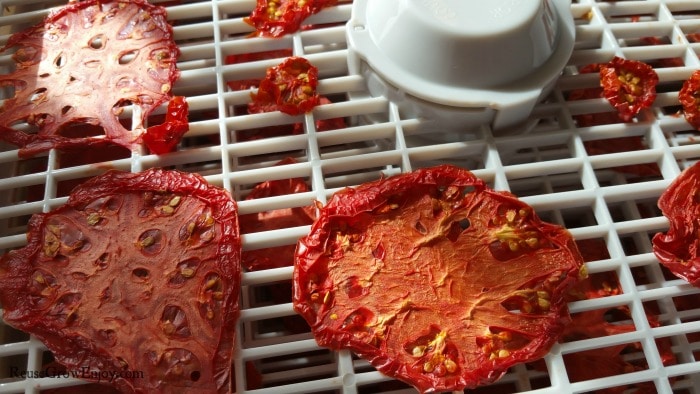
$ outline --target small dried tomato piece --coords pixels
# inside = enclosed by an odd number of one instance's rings
[[[691,76],[690,78],[685,81],[679,93],[679,99],[684,111],[684,116],[688,123],[697,130],[700,130],[700,70],[696,70]]]
[[[240,225],[242,234],[300,226],[309,225],[315,220],[315,208],[311,206],[299,207],[278,209],[252,214],[240,215]],[[276,247],[254,250],[244,251],[242,255],[242,265],[250,271],[291,266],[293,262],[295,245],[285,245]],[[257,184],[251,191],[245,199],[248,200],[306,192],[310,190],[302,177],[267,181]],[[293,158],[286,158],[275,165],[281,165],[292,164],[296,162]]]
[[[318,105],[320,98],[316,90],[318,82],[318,69],[303,57],[289,57],[277,66],[268,68],[265,78],[260,83],[257,93],[250,94],[253,100],[248,107],[249,113],[256,113],[276,111],[280,111],[289,115],[297,115],[308,112]]]
[[[656,86],[659,82],[658,76],[652,67],[641,61],[625,59],[619,57],[615,57],[608,63],[600,66],[600,80],[604,96],[613,107],[617,110],[620,117],[623,121],[628,122],[642,110],[651,106],[656,98]]]
[[[110,143],[133,149],[140,143],[141,125],[152,110],[169,99],[172,85],[179,76],[175,61],[179,52],[173,37],[172,27],[168,24],[165,8],[152,5],[143,0],[116,0],[110,1],[91,0],[72,2],[50,14],[43,22],[11,36],[0,52],[7,53],[11,51],[16,70],[0,77],[0,85],[14,89],[14,96],[5,100],[0,108],[0,138],[20,147],[20,156],[30,156],[53,148],[68,149]],[[101,127],[105,135],[73,138],[67,130],[75,124],[87,124]],[[128,130],[121,122],[119,116],[128,105],[140,107],[141,116],[133,126],[134,131]],[[27,131],[18,126],[23,124],[36,131]]]
[[[700,163],[696,163],[682,172],[661,195],[657,203],[663,214],[669,220],[669,230],[665,233],[657,233],[652,239],[653,251],[660,262],[674,274],[695,286],[700,286],[700,223],[698,219],[700,215]]]
[[[184,135],[189,130],[188,113],[188,105],[184,96],[176,96],[169,102],[164,122],[158,125],[148,127],[142,138],[144,143],[153,154],[163,154],[173,151]]]
[[[66,204],[48,213],[33,215],[29,222],[28,245],[0,257],[0,298],[6,323],[36,336],[53,352],[55,359],[69,370],[97,372],[80,378],[96,381],[101,372],[141,371],[137,373],[118,374],[110,383],[123,392],[171,392],[181,390],[224,393],[229,392],[234,327],[238,313],[241,244],[235,203],[225,190],[209,185],[200,175],[153,169],[138,173],[110,171],[76,187]]]
[[[559,337],[569,319],[565,294],[584,272],[582,259],[570,234],[561,227],[541,221],[530,207],[509,193],[493,191],[469,171],[445,165],[420,170],[338,191],[321,210],[308,235],[300,240],[297,247],[293,277],[293,306],[308,322],[319,345],[335,349],[349,348],[386,375],[405,381],[421,391],[459,390],[495,381],[512,365],[541,358]]]
[[[310,16],[319,12],[324,8],[332,6],[336,4],[338,0],[258,0],[256,6],[249,16],[243,20],[256,29],[254,35],[266,37],[280,37],[284,35],[293,33],[301,29],[303,22]]]

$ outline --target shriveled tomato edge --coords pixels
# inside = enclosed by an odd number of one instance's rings
[[[467,380],[461,375],[450,386],[442,386],[429,376],[418,376],[386,355],[379,353],[378,349],[346,332],[332,330],[316,319],[317,314],[310,305],[305,302],[307,293],[301,283],[306,283],[307,275],[324,255],[325,248],[331,231],[331,222],[338,217],[352,217],[363,212],[370,211],[386,202],[389,196],[403,192],[419,185],[445,187],[449,186],[474,187],[469,193],[481,193],[495,199],[500,199],[522,207],[529,206],[508,192],[490,190],[482,180],[469,171],[450,165],[443,165],[428,169],[418,170],[391,178],[374,181],[352,188],[343,189],[334,194],[320,212],[308,235],[299,240],[295,254],[293,277],[293,307],[309,324],[319,346],[338,350],[347,348],[368,361],[380,372],[412,384],[421,391],[442,391],[476,387],[496,381],[514,365],[536,360],[547,355],[571,320],[565,298],[566,290],[578,281],[583,261],[572,237],[568,236],[565,243],[557,243],[555,237],[550,237],[560,248],[575,252],[571,253],[572,269],[560,271],[565,276],[552,294],[559,296],[551,300],[552,307],[559,306],[551,311],[546,333],[538,338],[534,338],[527,348],[513,351],[506,361],[499,361],[497,367],[493,361],[487,361],[471,372],[476,379]],[[568,232],[562,227],[542,221],[535,216],[533,220],[541,231],[549,235],[553,232]]]
[[[693,202],[694,191],[700,186],[700,161],[681,173],[658,198],[657,205],[669,222],[669,229],[664,233],[656,233],[652,239],[652,250],[659,261],[678,277],[687,281],[693,286],[700,287],[700,257],[687,261],[682,261],[675,251],[679,246],[687,248],[685,240],[696,239],[697,220],[695,216],[699,209],[697,202]]]
[[[109,144],[116,144],[133,150],[140,142],[141,135],[133,137],[131,132],[126,135],[120,135],[116,138],[110,137],[111,132],[105,128],[105,138],[97,137],[69,138],[57,135],[47,136],[36,134],[28,134],[8,127],[0,126],[0,139],[17,146],[20,148],[18,154],[20,158],[29,158],[53,148],[61,150],[69,150],[82,148],[86,146],[101,146]],[[12,34],[0,50],[0,54],[15,46],[19,45],[36,31],[42,31],[46,25],[52,23],[57,19],[63,18],[67,14],[77,12],[85,8],[104,3],[132,3],[149,11],[152,20],[158,20],[154,16],[160,16],[165,23],[157,24],[158,28],[172,39],[162,41],[168,43],[167,48],[171,58],[176,59],[181,52],[174,40],[174,34],[172,26],[167,21],[167,10],[163,6],[152,4],[144,0],[86,0],[70,3],[57,9],[52,10],[45,19],[23,31]],[[170,93],[148,104],[151,110],[143,111],[142,119],[146,118],[154,109],[170,99]],[[169,67],[169,81],[171,85],[181,76],[176,62],[172,62]],[[104,127],[106,122],[100,119],[99,124]],[[141,133],[145,132],[144,128]]]
[[[225,190],[212,186],[199,174],[155,168],[136,173],[111,170],[87,181],[75,188],[64,205],[49,213],[36,214],[31,217],[28,226],[28,238],[26,247],[11,251],[0,258],[0,270],[9,263],[26,269],[19,272],[27,281],[3,281],[3,290],[0,294],[0,303],[3,307],[3,321],[21,330],[27,329],[42,342],[54,336],[54,330],[44,326],[42,316],[25,315],[16,315],[7,309],[18,312],[26,303],[27,299],[14,297],[27,287],[31,272],[31,265],[21,263],[31,259],[42,250],[42,235],[40,231],[46,220],[55,213],[76,208],[96,199],[126,192],[144,192],[153,191],[177,193],[202,200],[212,209],[212,217],[223,226],[218,246],[218,265],[221,275],[226,278],[232,289],[229,295],[224,292],[223,305],[230,305],[229,309],[222,311],[222,329],[218,348],[214,354],[214,369],[218,388],[227,388],[231,380],[231,361],[234,337],[234,328],[240,312],[239,303],[239,292],[241,277],[241,246],[236,203]],[[74,354],[76,347],[84,347],[86,344],[70,344],[54,347],[47,345],[59,363],[65,362],[64,354]],[[120,376],[114,379],[114,385],[135,389],[128,380]],[[52,340],[52,344],[61,343],[64,337],[56,336],[62,340]],[[26,306],[23,310],[32,310]]]

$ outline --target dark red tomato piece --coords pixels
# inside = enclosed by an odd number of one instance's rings
[[[573,116],[576,122],[579,127],[587,127],[605,124],[619,123],[620,120],[615,110],[611,112],[591,113],[587,113]],[[603,91],[602,87],[598,86],[595,87],[572,90],[567,97],[568,101],[595,99],[603,98]],[[579,73],[583,74],[594,73],[600,73],[600,68],[602,64],[596,63],[584,66],[579,69]]]
[[[280,37],[284,35],[293,33],[301,29],[303,23],[308,17],[321,11],[323,8],[332,6],[336,4],[338,0],[257,0],[256,6],[249,16],[243,20],[256,29],[254,35],[266,37]]]
[[[268,68],[265,78],[260,83],[257,93],[251,94],[253,100],[248,107],[249,113],[258,113],[276,111],[280,111],[289,115],[299,115],[310,111],[319,104],[320,97],[316,91],[318,80],[318,69],[306,59],[301,57],[289,57],[277,66]]]
[[[570,320],[564,297],[567,290],[584,274],[582,259],[570,234],[561,227],[541,221],[530,207],[509,193],[493,191],[469,171],[444,164],[338,191],[321,210],[309,234],[299,241],[295,257],[293,306],[309,323],[319,345],[335,349],[349,348],[386,375],[405,381],[423,392],[457,390],[493,382],[515,364],[535,360],[545,355]]]
[[[700,70],[696,70],[691,76],[690,78],[685,81],[679,93],[679,99],[684,111],[684,116],[688,123],[697,130],[700,130]]]
[[[240,282],[240,241],[236,204],[225,190],[210,185],[198,174],[152,169],[139,173],[110,171],[78,186],[64,205],[48,213],[33,215],[29,223],[28,243],[25,247],[9,252],[0,259],[0,296],[5,322],[40,339],[67,370],[112,373],[142,371],[143,375],[125,373],[115,377],[112,383],[123,392],[172,392],[182,390],[225,393],[230,391],[230,370]]]
[[[653,251],[660,262],[674,274],[695,286],[700,286],[700,224],[698,220],[700,216],[700,163],[696,163],[682,172],[661,195],[657,203],[663,214],[669,220],[669,230],[665,233],[657,233],[652,239]]]
[[[20,156],[30,156],[53,148],[68,149],[110,143],[132,148],[140,143],[139,123],[134,125],[135,131],[128,130],[120,121],[120,115],[128,104],[141,108],[141,124],[153,109],[169,99],[171,87],[180,74],[175,65],[179,51],[173,38],[172,28],[167,22],[165,8],[152,5],[143,0],[121,0],[107,1],[90,0],[72,3],[52,13],[41,23],[11,36],[0,52],[11,53],[17,70],[0,76],[0,85],[14,89],[14,96],[5,100],[0,108],[0,138],[21,147]],[[65,134],[65,129],[76,124],[88,124],[102,127],[104,135],[72,138]]]
[[[303,207],[286,208],[244,215],[240,215],[240,225],[242,234],[309,225],[315,220],[315,209],[312,205]],[[294,252],[296,245],[285,245],[276,247],[254,250],[244,251],[242,255],[243,266],[250,271],[291,266],[293,262]],[[306,192],[310,190],[302,177],[267,181],[257,184],[251,191],[245,199],[248,200]],[[281,161],[277,165],[291,164],[296,162],[292,157]]]
[[[600,82],[603,89],[603,95],[617,111],[621,120],[628,122],[642,110],[651,106],[656,98],[656,87],[659,81],[658,76],[652,67],[645,63],[640,61],[624,59],[619,57],[615,57],[608,63],[600,66]]]
[[[169,102],[164,122],[158,125],[148,127],[142,138],[144,143],[153,154],[163,154],[173,151],[184,135],[189,130],[188,113],[188,104],[184,96],[176,96]]]

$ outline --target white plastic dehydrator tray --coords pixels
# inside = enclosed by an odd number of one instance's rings
[[[590,275],[615,273],[623,290],[619,295],[570,303],[571,313],[622,306],[630,307],[632,319],[619,323],[635,325],[631,332],[557,344],[544,359],[543,369],[528,365],[517,366],[495,384],[473,391],[485,393],[568,393],[623,392],[628,385],[646,382],[658,393],[700,393],[700,290],[666,273],[651,251],[650,237],[668,227],[656,204],[658,196],[680,172],[700,158],[699,134],[680,115],[677,94],[683,82],[700,64],[700,0],[597,1],[574,0],[570,8],[576,24],[576,43],[568,65],[552,91],[516,134],[498,135],[485,126],[472,133],[443,133],[421,127],[421,120],[402,117],[394,103],[368,95],[363,78],[348,72],[345,22],[351,17],[351,1],[343,1],[306,21],[318,27],[278,39],[248,38],[251,28],[242,21],[255,6],[254,0],[169,1],[166,5],[181,52],[178,65],[182,72],[173,93],[189,98],[191,128],[176,152],[160,156],[147,154],[145,150],[104,162],[72,164],[57,150],[33,159],[19,159],[15,146],[0,146],[0,251],[24,246],[27,220],[31,214],[51,210],[65,202],[69,186],[112,167],[133,172],[156,166],[200,173],[211,183],[228,189],[239,202],[240,215],[307,205],[316,200],[323,202],[340,188],[436,164],[451,163],[467,167],[497,190],[510,190],[532,206],[543,219],[566,226],[577,240],[591,240],[604,244],[609,258],[586,261]],[[290,282],[292,267],[242,273],[242,310],[236,332],[234,392],[243,393],[413,393],[413,388],[384,376],[347,351],[335,352],[319,348],[308,330],[290,331],[284,323],[293,315],[290,296],[272,297],[279,287]],[[230,91],[227,81],[261,77],[278,59],[226,65],[226,56],[284,48],[309,59],[320,71],[319,92],[333,101],[304,116],[292,117],[278,113],[246,115],[237,110],[250,100],[249,91]],[[575,122],[578,115],[610,111],[604,99],[566,101],[569,92],[598,85],[596,74],[577,74],[577,68],[590,63],[605,62],[615,56],[652,62],[669,58],[681,59],[677,66],[656,68],[660,81],[655,106],[640,113],[635,122],[582,127]],[[15,378],[10,370],[40,371],[51,359],[49,351],[37,340],[0,322],[0,393],[36,393],[42,390],[83,384],[77,379],[61,377]],[[642,368],[576,382],[567,371],[565,355],[594,349],[603,352],[620,344],[637,346],[624,357]],[[64,1],[0,0],[0,42],[4,43],[11,33],[43,19],[49,7],[63,5]],[[261,181],[302,177],[312,191],[299,194],[245,201],[246,192]],[[309,230],[306,226],[243,235],[243,249],[250,250],[292,244]],[[303,122],[304,134],[237,143],[236,131]],[[629,136],[642,137],[646,148],[601,154],[586,150],[585,143]],[[316,120],[343,117],[348,127],[318,133]],[[664,367],[657,342],[669,341],[676,361]],[[653,168],[651,175],[636,175],[623,170],[637,164]],[[644,308],[657,310],[658,327],[647,319]],[[270,167],[285,157],[295,157],[297,164]],[[246,371],[246,365],[258,372],[261,386]],[[7,72],[10,60],[0,57],[0,72]],[[661,45],[649,45],[643,37],[656,37]]]

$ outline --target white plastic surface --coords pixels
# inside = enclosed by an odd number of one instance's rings
[[[375,96],[384,96],[399,104],[402,115],[416,117],[438,123],[440,127],[460,129],[488,124],[496,130],[520,123],[529,115],[534,106],[552,87],[551,83],[562,71],[574,46],[574,23],[570,13],[571,0],[507,1],[452,0],[448,1],[405,0],[382,2],[369,0],[355,0],[353,8],[353,15],[348,27],[348,37],[351,71],[377,81],[369,90]],[[478,112],[476,117],[452,115],[455,110],[464,113]]]
[[[564,73],[543,102],[536,105],[520,135],[496,136],[487,126],[469,134],[426,132],[418,118],[402,117],[395,103],[366,93],[364,77],[348,72],[344,22],[350,18],[352,3],[343,2],[312,17],[308,22],[322,27],[279,39],[246,38],[251,30],[242,20],[254,6],[254,0],[191,1],[167,7],[182,51],[179,64],[183,74],[174,91],[190,99],[192,127],[176,153],[160,156],[139,152],[110,161],[81,164],[68,161],[56,150],[35,159],[18,159],[16,148],[4,145],[0,151],[0,250],[22,247],[29,215],[61,206],[72,183],[112,168],[135,171],[158,166],[202,173],[211,183],[228,188],[238,200],[241,215],[323,202],[340,188],[439,163],[453,163],[469,168],[497,189],[511,191],[533,206],[542,218],[567,226],[577,240],[603,244],[608,256],[588,259],[587,268],[592,275],[612,273],[621,281],[621,294],[569,304],[573,313],[621,306],[630,308],[631,318],[617,323],[632,324],[629,332],[556,344],[539,369],[531,365],[516,366],[500,381],[475,393],[588,393],[645,381],[658,393],[699,394],[700,390],[700,291],[666,273],[651,252],[650,236],[667,228],[667,222],[655,206],[657,198],[680,171],[700,159],[699,135],[678,113],[677,93],[683,81],[700,66],[700,0],[574,1],[569,9],[576,23],[576,45]],[[347,351],[333,352],[318,347],[308,330],[295,330],[286,325],[293,312],[286,291],[280,299],[272,296],[291,279],[292,267],[243,273],[242,313],[237,327],[234,365],[237,393],[415,393],[411,388],[387,378]],[[292,118],[276,113],[245,115],[239,109],[251,100],[247,91],[230,91],[226,81],[259,77],[280,59],[226,65],[226,56],[286,48],[308,59],[320,69],[319,91],[333,101],[307,115]],[[652,109],[643,111],[634,123],[580,126],[581,116],[605,112],[610,108],[603,99],[566,101],[571,91],[598,86],[595,74],[577,74],[577,67],[608,60],[615,55],[656,64],[660,80],[659,95]],[[41,371],[49,355],[42,343],[0,323],[0,393],[37,393],[44,389],[81,384],[77,379],[60,377],[14,378],[11,371]],[[596,378],[576,381],[567,370],[567,356],[592,350],[600,354],[624,343],[637,346],[624,357],[645,367]],[[5,42],[11,31],[42,19],[47,5],[59,5],[61,1],[0,0],[0,42]],[[299,177],[308,182],[311,192],[257,200],[243,200],[251,188],[261,181]],[[292,244],[309,230],[304,226],[243,235],[245,250]],[[297,122],[303,124],[304,134],[237,142],[236,133],[267,126],[286,125]],[[620,137],[641,138],[643,146],[624,145],[612,153],[596,154],[590,145],[612,146]],[[345,117],[348,127],[319,133],[316,120]],[[664,366],[658,341],[669,341],[676,362]],[[245,374],[246,363],[259,371],[263,388],[253,390],[256,381]],[[269,168],[289,155],[298,163]],[[658,325],[647,319],[644,308],[655,310]],[[623,171],[651,167],[651,173],[636,174]],[[657,37],[659,45],[653,45],[643,37]],[[10,59],[1,57],[0,67],[7,68]]]

